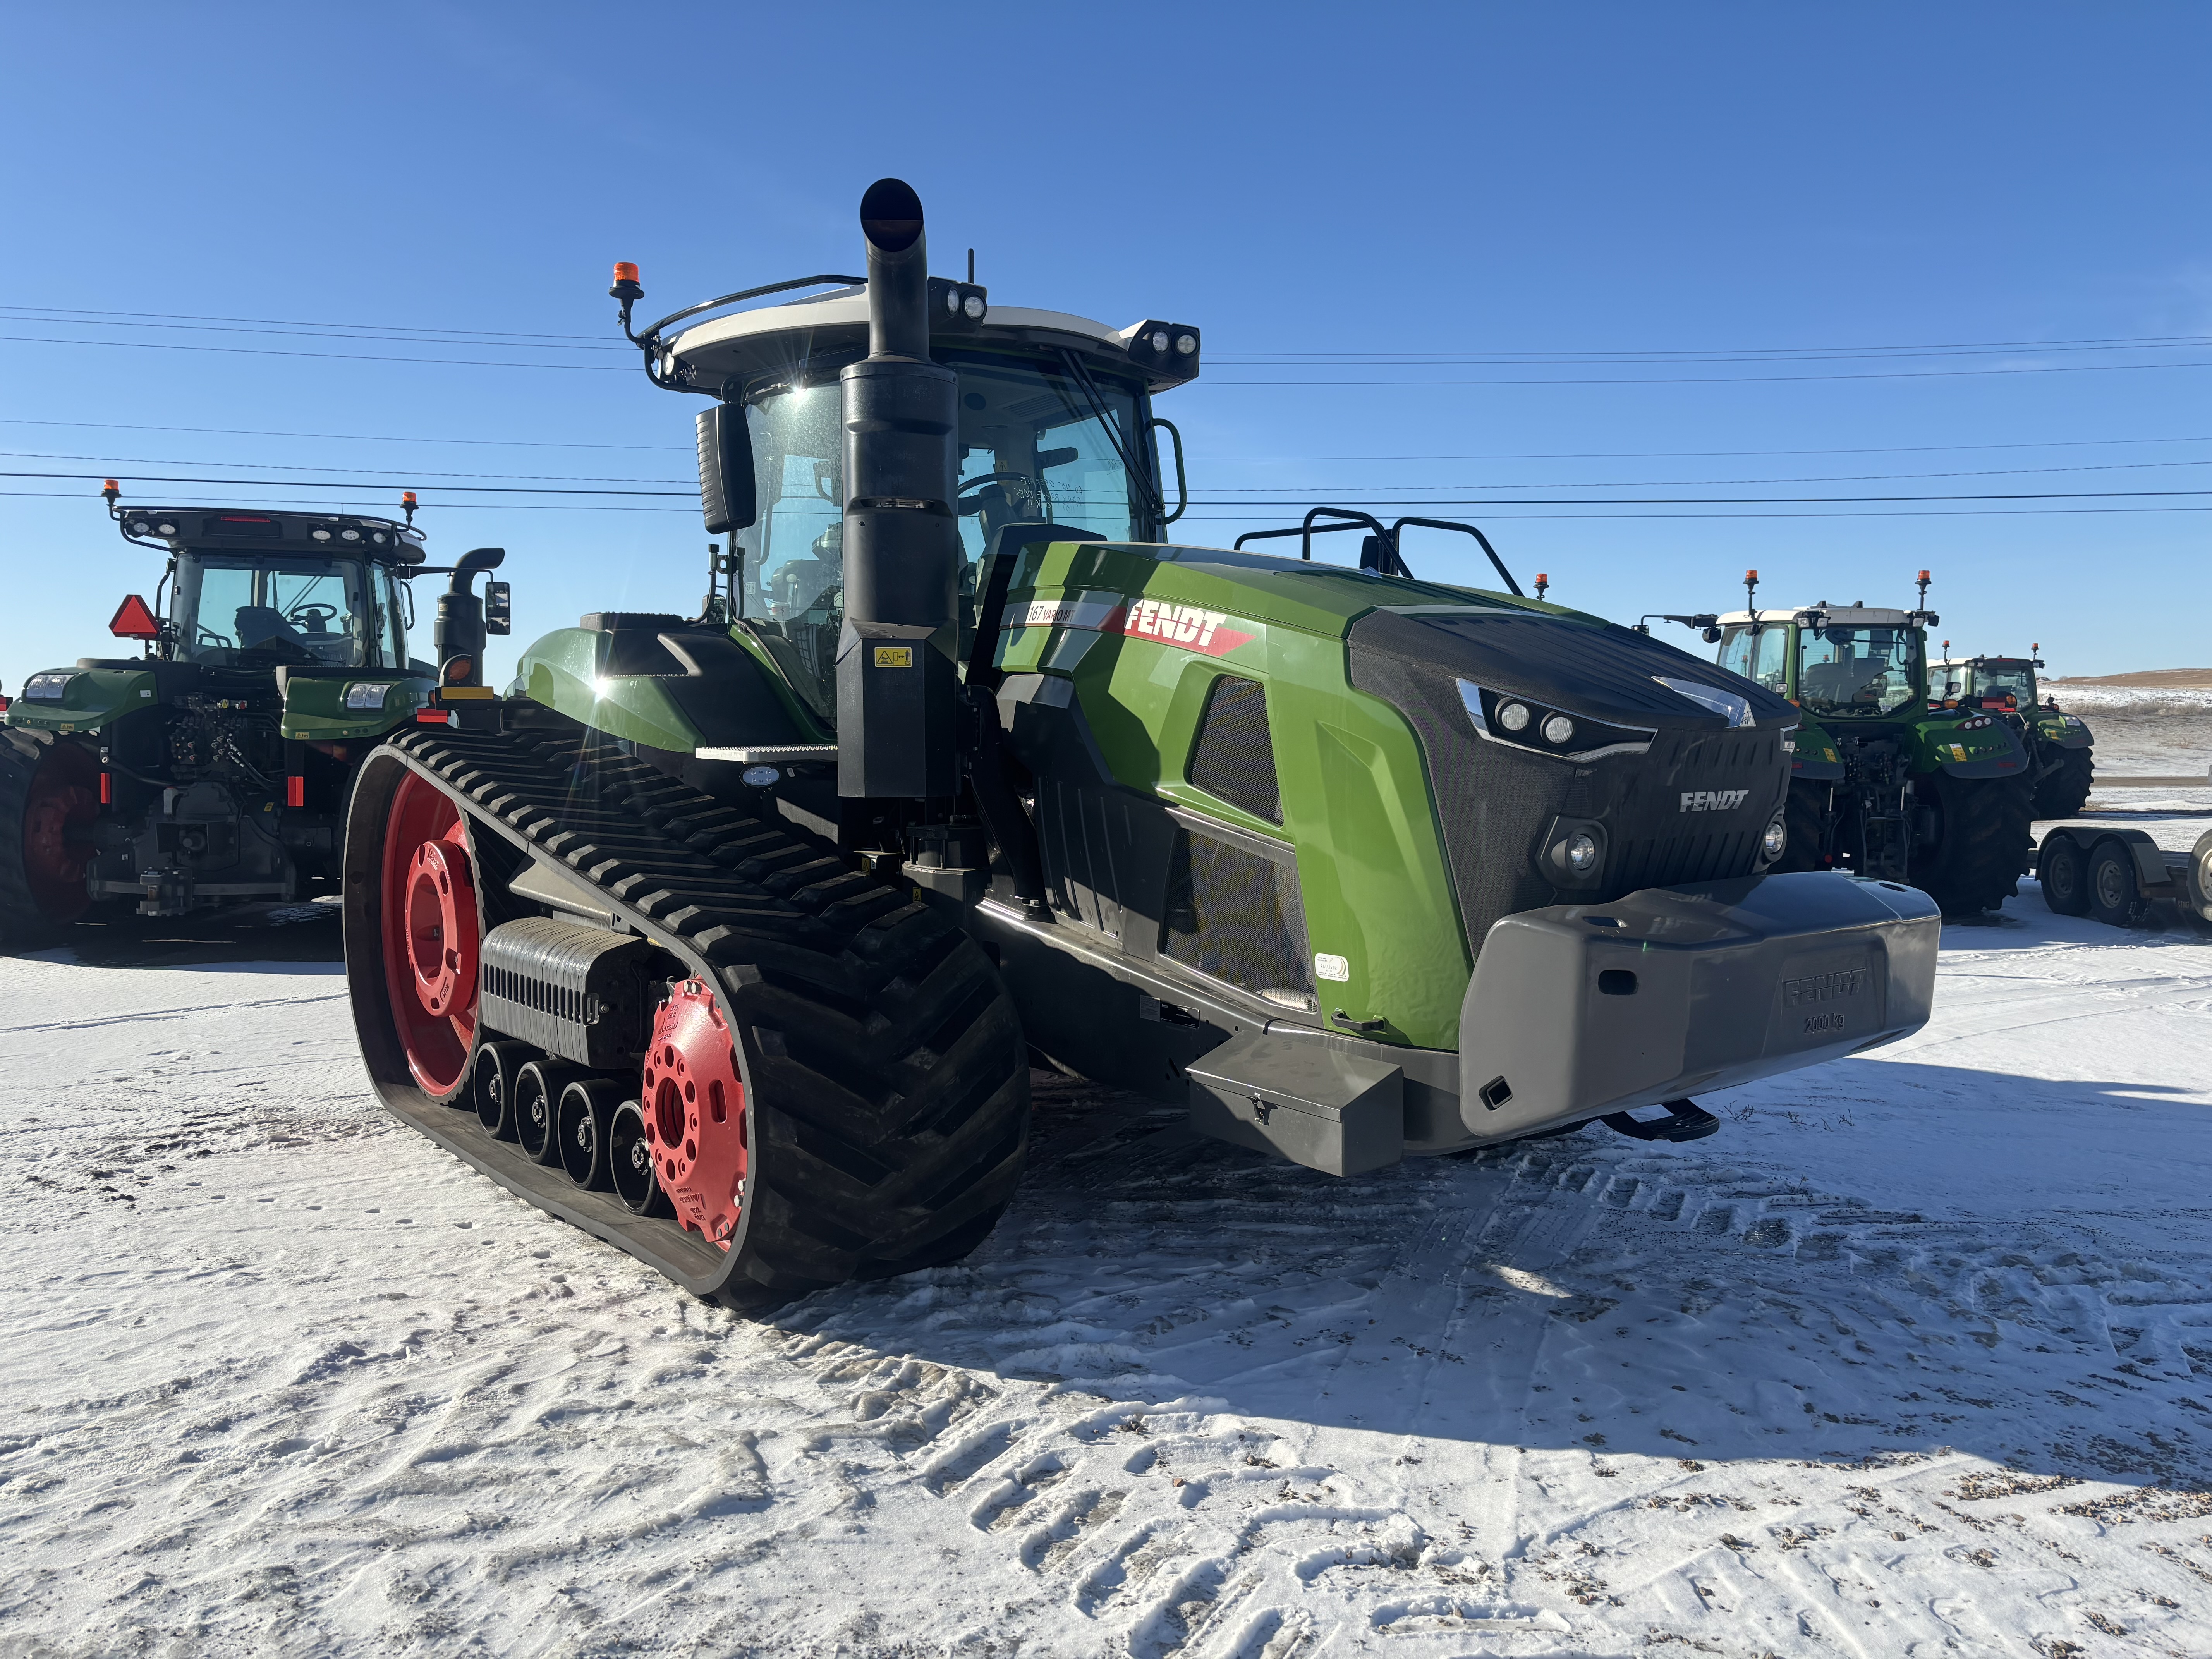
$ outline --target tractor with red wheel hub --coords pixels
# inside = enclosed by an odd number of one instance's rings
[[[410,491],[404,500],[407,520],[260,510],[125,507],[112,480],[103,494],[125,539],[167,556],[153,604],[133,593],[118,606],[111,631],[143,648],[137,658],[93,659],[30,675],[0,730],[0,950],[54,943],[67,925],[100,910],[160,917],[243,902],[298,900],[335,887],[343,812],[359,761],[398,726],[414,723],[447,696],[481,687],[481,631],[507,632],[505,584],[465,597],[460,629],[434,665],[408,656],[413,577],[430,572]],[[483,549],[450,568],[462,588],[501,556]]]
[[[636,267],[618,264],[611,293],[654,386],[707,399],[696,431],[715,588],[697,616],[598,611],[528,646],[507,696],[453,702],[447,723],[400,732],[362,766],[348,825],[343,884],[349,990],[368,1071],[389,1110],[520,1196],[637,1255],[692,1291],[744,1307],[957,1260],[984,1239],[1016,1190],[1029,1143],[1030,1059],[1183,1105],[1197,1133],[1338,1177],[1599,1121],[1636,1139],[1689,1140],[1721,1127],[1689,1097],[1890,1042],[1927,1019],[1940,922],[1934,903],[1899,883],[1768,872],[1799,712],[1781,696],[1648,636],[1527,595],[1474,526],[1316,507],[1297,528],[1295,555],[1171,542],[1186,496],[1180,439],[1153,401],[1199,375],[1200,331],[1156,318],[1121,329],[1060,312],[995,305],[976,283],[928,276],[921,203],[889,179],[862,199],[866,276],[808,277],[725,295],[635,331]],[[1417,579],[1407,550],[1415,532],[1470,537],[1498,586]],[[1312,557],[1316,538],[1362,531],[1358,567]]]

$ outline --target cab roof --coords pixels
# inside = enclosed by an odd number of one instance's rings
[[[1736,611],[1722,615],[1717,620],[1722,626],[1747,624],[1755,621],[1761,623],[1809,623],[1816,617],[1825,617],[1825,625],[1838,627],[1909,627],[1917,625],[1912,613],[1893,609],[1818,604],[1797,608]]]
[[[365,556],[375,562],[408,565],[421,564],[428,556],[422,532],[387,519],[355,515],[295,513],[289,511],[196,507],[131,507],[118,513],[118,526],[126,540],[166,543],[173,552],[190,548],[230,551],[327,556],[336,554]]]
[[[866,354],[868,334],[868,303],[863,283],[774,306],[724,314],[690,326],[674,336],[667,349],[675,363],[691,369],[693,384],[704,387],[731,380],[793,376],[811,361]],[[1143,324],[1117,331],[1093,319],[1060,312],[992,304],[981,325],[936,338],[938,345],[1022,345],[1071,348],[1110,362],[1092,365],[1143,375],[1154,393],[1187,383],[1190,376],[1164,375],[1132,361],[1128,345]]]

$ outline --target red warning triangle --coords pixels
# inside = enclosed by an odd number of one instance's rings
[[[111,633],[118,637],[148,641],[159,639],[161,633],[161,625],[143,597],[131,593],[123,602],[110,623]]]

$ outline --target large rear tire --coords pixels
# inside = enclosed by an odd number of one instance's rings
[[[2016,891],[2032,842],[2032,799],[2028,781],[2023,777],[1963,778],[1940,772],[1921,775],[1914,780],[1913,806],[1933,812],[1932,832],[1915,838],[1908,880],[1934,898],[1947,915],[1969,916],[1996,908]]]
[[[2094,771],[2093,750],[2087,749],[2061,750],[2057,768],[2039,780],[2035,787],[2033,807],[2035,817],[2047,819],[2070,817],[2079,813],[2091,793]]]
[[[99,769],[93,757],[76,744],[0,727],[0,949],[34,949],[53,942],[62,928],[90,908],[88,878],[92,827],[100,814]]]

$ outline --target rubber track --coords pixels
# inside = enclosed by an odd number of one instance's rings
[[[1026,1048],[1012,1001],[991,962],[956,922],[775,823],[749,817],[644,764],[576,736],[422,730],[401,735],[391,744],[443,784],[477,824],[483,866],[482,829],[550,856],[605,896],[611,908],[712,978],[738,1042],[751,1113],[751,1173],[722,1295],[744,1305],[957,1258],[981,1239],[1013,1192],[1025,1157],[1030,1117]],[[479,885],[490,896],[500,872],[484,869]]]

